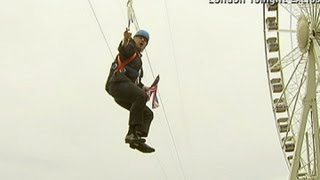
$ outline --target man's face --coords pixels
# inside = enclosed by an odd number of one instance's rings
[[[136,36],[135,35],[134,40],[140,52],[142,52],[145,48],[147,45],[147,39],[141,36]]]

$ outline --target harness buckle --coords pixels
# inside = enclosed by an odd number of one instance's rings
[[[113,63],[111,67],[113,69],[111,70],[115,70],[118,66],[117,63]]]
[[[120,69],[119,72],[121,73],[125,73],[126,72],[126,68],[122,68],[124,69]]]

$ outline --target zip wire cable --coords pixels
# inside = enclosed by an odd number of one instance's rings
[[[172,49],[172,54],[175,64],[176,72],[178,80],[178,86],[180,98],[180,100],[182,100],[181,93],[180,80],[179,73],[178,69],[177,62],[175,54],[176,54],[175,51],[173,40],[171,22],[169,16],[167,2],[167,0],[164,0],[165,4],[165,6],[167,18],[170,34],[170,37]]]
[[[178,80],[178,86],[180,99],[180,103],[183,104],[182,101],[181,89],[180,84],[180,78],[178,69],[177,62],[175,54],[175,50],[173,40],[171,22],[169,16],[168,9],[167,0],[164,0],[165,4],[166,11],[168,23],[169,27],[171,43],[172,49],[172,53],[173,53],[172,55],[175,63],[176,73]],[[183,173],[184,179],[186,179],[184,171],[181,160],[178,155],[180,165],[181,167],[181,169]],[[162,103],[162,99],[160,99],[161,105]],[[184,115],[183,112],[182,110],[182,115]],[[159,95],[160,97],[160,92]]]
[[[182,171],[184,179],[186,179],[185,176],[184,169],[183,171],[182,164],[180,158],[175,141],[173,137],[173,135],[167,116],[162,99],[159,92],[159,96],[160,100],[167,124],[168,127],[170,132],[171,138],[173,142],[175,151],[177,155],[180,167]],[[104,40],[108,47],[108,49],[110,53],[114,60],[114,57],[109,44],[106,37],[98,18],[96,14],[92,4],[90,0],[88,0],[90,6],[95,18],[98,25],[101,33],[104,39]],[[132,4],[132,0],[128,0],[128,2],[131,1],[131,3],[126,4],[129,5],[130,5],[130,12],[128,9],[128,13],[130,13],[130,18],[132,18],[130,22],[130,20],[128,20],[128,29],[130,26],[131,21],[135,26],[136,30],[140,30],[139,25],[133,9]],[[153,78],[155,78],[155,77],[152,66],[151,65],[150,59],[146,50],[146,54],[149,65]],[[158,158],[157,159],[159,164],[167,179],[167,175],[164,170]],[[129,18],[129,15],[128,16]]]
[[[92,4],[90,0],[88,0],[90,6],[95,18],[98,25],[101,33],[107,46],[110,53],[113,59],[115,59],[112,52],[109,44],[106,37],[104,32],[103,31],[102,27],[99,21],[99,19],[98,19]]]
[[[166,121],[170,134],[174,147],[177,157],[182,173],[183,177],[183,179],[186,179],[184,171],[182,164],[182,163],[179,152],[178,152],[176,144],[170,124],[168,120],[166,110],[165,112],[164,104],[161,97],[160,92],[158,92],[158,97],[159,95],[160,102],[162,105],[162,107]]]
[[[174,137],[173,132],[171,129],[170,123],[169,123],[166,111],[165,110],[164,104],[160,95],[160,91],[158,95],[159,95],[160,102],[162,105],[162,109],[164,113],[165,118],[170,134],[174,147],[177,157],[181,170],[182,174],[184,179],[187,179],[186,178],[182,164],[182,163],[179,152],[178,152],[176,143]],[[133,22],[136,28],[136,30],[137,30],[141,29],[139,27],[138,21],[135,15],[134,10],[132,6],[132,0],[128,0],[128,2],[131,1],[131,3],[128,3],[128,13],[130,13],[130,17],[134,18],[130,20],[130,18],[128,21],[130,26],[130,21]],[[155,77],[151,63],[149,56],[146,50],[146,55],[148,62],[153,78],[155,78]],[[172,35],[171,37],[171,44],[172,42]],[[130,8],[129,6],[130,4]],[[128,16],[129,18],[129,15]]]
[[[127,9],[128,17],[128,29],[130,29],[130,24],[133,23],[135,27],[135,28],[137,32],[140,28],[136,17],[135,14],[132,4],[132,0],[128,0],[127,5],[128,11]],[[151,72],[153,78],[155,78],[155,75],[152,68],[149,56],[148,57],[147,49],[145,49],[146,55]],[[156,154],[156,158],[161,169],[164,174],[166,179],[167,179],[167,174],[164,169],[157,155]],[[160,99],[160,96],[159,97]],[[160,100],[161,102],[161,99]],[[165,116],[166,118],[166,115]]]

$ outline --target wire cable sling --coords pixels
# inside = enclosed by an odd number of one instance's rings
[[[128,27],[126,28],[130,29],[130,24],[133,23],[134,14],[133,13],[132,0],[128,0],[127,5],[127,9],[128,23]]]
[[[133,4],[132,0],[128,0],[127,3],[127,8],[128,24],[128,29],[130,29],[131,22],[132,23],[133,23],[135,27],[136,31],[138,31],[140,29],[136,18],[134,10],[132,4]]]

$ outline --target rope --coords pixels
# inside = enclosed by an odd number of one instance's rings
[[[114,56],[112,52],[109,44],[105,35],[105,33],[104,33],[101,25],[98,18],[97,17],[96,13],[90,0],[88,0],[89,4],[94,15],[96,21],[99,27],[101,33],[105,42],[112,57],[114,60]]]

